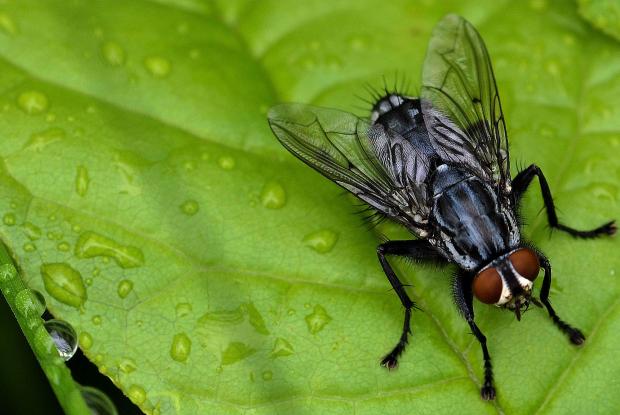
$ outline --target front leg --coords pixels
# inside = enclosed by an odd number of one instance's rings
[[[383,270],[405,309],[405,314],[402,332],[399,340],[395,347],[381,360],[381,365],[389,369],[393,369],[397,367],[399,358],[405,349],[408,342],[408,337],[411,332],[410,328],[411,310],[416,306],[410,298],[405,290],[403,285],[386,259],[386,255],[392,255],[409,257],[419,261],[426,261],[439,262],[443,260],[435,249],[425,240],[412,240],[410,241],[389,241],[382,244],[377,247],[377,254]]]
[[[585,341],[585,337],[580,330],[573,327],[560,319],[551,305],[549,298],[549,294],[551,283],[551,266],[547,258],[543,255],[539,254],[540,263],[544,271],[544,276],[540,294],[540,299],[547,309],[549,315],[554,323],[562,332],[566,334],[571,342],[576,345],[582,345]]]
[[[486,338],[480,330],[474,321],[473,299],[473,295],[471,287],[473,276],[461,270],[456,276],[453,283],[453,289],[454,299],[459,311],[469,324],[472,332],[480,343],[482,350],[484,362],[484,379],[481,391],[481,397],[485,400],[494,400],[496,393],[493,381],[493,373],[490,355],[487,348],[486,342]]]
[[[550,189],[545,177],[540,169],[537,165],[533,164],[516,175],[512,182],[513,192],[518,203],[535,176],[538,176],[542,195],[547,215],[549,225],[553,228],[558,229],[580,238],[595,238],[604,235],[613,235],[617,229],[615,221],[611,221],[591,230],[585,231],[580,231],[559,223]]]

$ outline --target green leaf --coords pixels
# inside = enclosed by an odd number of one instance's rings
[[[571,2],[449,2],[309,1],[305,2],[165,0],[153,1],[21,1],[0,6],[1,101],[0,192],[1,237],[12,251],[29,286],[45,292],[52,314],[71,323],[86,341],[81,346],[86,355],[147,413],[173,414],[220,413],[499,413],[512,414],[611,413],[620,406],[620,395],[609,392],[620,369],[620,321],[617,240],[580,241],[556,232],[549,238],[535,182],[524,205],[525,234],[546,252],[554,265],[553,304],[563,318],[582,329],[589,338],[583,348],[572,348],[542,310],[531,309],[518,324],[512,314],[476,303],[478,325],[487,336],[498,387],[498,401],[486,404],[478,398],[482,364],[480,348],[452,304],[449,272],[404,264],[399,268],[413,286],[410,292],[423,311],[413,313],[413,339],[396,372],[388,373],[377,364],[401,334],[402,308],[378,266],[374,250],[380,238],[363,226],[354,203],[333,185],[286,153],[267,129],[266,110],[279,101],[294,101],[357,111],[366,81],[380,89],[383,77],[411,80],[415,94],[428,37],[435,22],[448,11],[462,14],[478,27],[491,53],[508,124],[513,160],[540,165],[549,180],[564,222],[585,229],[619,216],[620,142],[620,44],[588,27]],[[50,277],[51,264],[64,264],[70,275]]]
[[[619,40],[620,40],[620,3],[613,0],[579,0],[579,13],[595,27]]]

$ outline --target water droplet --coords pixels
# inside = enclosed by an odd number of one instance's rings
[[[75,182],[76,192],[79,196],[84,197],[87,193],[90,180],[89,177],[87,168],[81,165],[77,167],[77,172]]]
[[[218,163],[221,168],[226,170],[230,170],[234,168],[236,163],[234,159],[235,158],[233,158],[229,156],[223,156],[219,158]]]
[[[108,64],[114,66],[120,66],[124,64],[126,58],[124,49],[117,43],[112,41],[108,41],[102,44],[101,50],[103,55]]]
[[[18,96],[17,101],[17,105],[26,113],[30,115],[34,115],[44,113],[48,108],[49,104],[47,96],[41,92],[32,90],[23,92]]]
[[[39,132],[33,133],[28,141],[23,147],[23,149],[37,152],[41,152],[43,150],[49,145],[56,142],[63,140],[66,136],[65,130],[59,128],[53,127]]]
[[[76,270],[67,264],[63,263],[49,263],[41,265],[41,273],[45,287],[49,294],[57,300],[63,303],[77,308],[81,308],[87,298],[86,289],[83,282],[81,274]]]
[[[119,297],[124,299],[125,298],[130,294],[133,289],[133,285],[134,285],[132,281],[125,279],[120,281],[118,285],[117,292]]]
[[[262,379],[266,381],[268,381],[272,380],[273,376],[273,375],[272,371],[268,370],[262,373]]]
[[[121,359],[118,366],[120,370],[124,373],[128,374],[133,372],[136,370],[137,366],[134,360],[126,357],[126,358]]]
[[[189,216],[192,216],[196,214],[199,210],[199,205],[197,201],[193,200],[188,200],[181,204],[180,207],[181,211],[185,214]]]
[[[339,235],[333,231],[327,229],[323,229],[306,235],[303,239],[304,244],[319,253],[325,253],[330,252],[337,241]]]
[[[83,398],[92,415],[119,415],[116,408],[108,396],[100,390],[93,387],[86,387],[82,386],[80,389]]]
[[[12,226],[15,225],[16,221],[16,218],[14,213],[6,213],[3,217],[3,223],[8,226]]]
[[[192,305],[189,303],[178,303],[175,308],[176,312],[176,317],[179,318],[184,317],[188,315],[192,312]]]
[[[85,280],[85,284],[88,286],[92,286],[93,282],[93,279],[91,278],[86,278]]]
[[[157,56],[153,56],[145,58],[144,63],[145,66],[148,71],[153,77],[160,78],[166,77],[171,71],[171,64],[169,60],[165,58]]]
[[[596,198],[602,200],[613,202],[617,201],[619,191],[617,187],[610,183],[593,183],[587,187],[588,193],[592,195]]]
[[[12,18],[7,14],[3,12],[1,13],[0,14],[0,29],[7,34],[11,36],[16,36],[19,32],[19,31],[18,27]]]
[[[31,240],[36,240],[40,238],[42,233],[40,228],[30,222],[25,222],[23,225],[23,230],[27,237]]]
[[[57,246],[57,248],[59,251],[66,252],[70,250],[70,246],[68,242],[64,241],[62,242],[60,242]]]
[[[100,325],[102,322],[102,317],[99,315],[94,315],[91,319],[91,320],[94,325]]]
[[[275,341],[271,354],[271,357],[274,358],[288,356],[294,353],[293,347],[288,341],[284,339],[279,337]]]
[[[60,231],[51,231],[47,233],[47,235],[48,239],[53,240],[58,240],[62,239],[63,235],[64,234]]]
[[[233,364],[250,356],[256,352],[256,350],[245,344],[240,342],[231,342],[227,347],[221,354],[221,365],[228,365]]]
[[[191,347],[192,343],[189,337],[184,333],[177,333],[173,338],[170,351],[170,355],[172,359],[178,362],[185,362],[188,358],[191,351]]]
[[[294,316],[296,313],[297,312],[293,309],[289,309],[287,312],[287,315],[292,316]]]
[[[93,339],[91,335],[87,332],[81,332],[79,336],[79,346],[84,350],[88,350],[92,347],[93,341]]]
[[[233,310],[223,310],[211,311],[206,313],[198,319],[199,324],[238,324],[242,322],[244,315],[241,306]]]
[[[51,337],[61,357],[67,362],[76,352],[78,345],[77,335],[73,327],[66,322],[61,320],[52,319],[44,322],[44,327]]]
[[[266,183],[263,187],[260,195],[260,199],[263,206],[270,209],[280,209],[285,205],[286,201],[286,193],[284,189],[280,183],[273,181],[271,181]]]
[[[610,275],[612,276],[615,275],[616,272],[615,269],[610,269],[609,274]]]
[[[98,353],[94,358],[94,362],[99,363],[103,362],[104,358],[104,355],[100,353]]]
[[[131,268],[140,266],[144,264],[144,257],[142,252],[139,248],[132,246],[125,246],[111,239],[97,233],[90,231],[86,231],[80,235],[75,247],[75,255],[79,258],[90,258],[99,256],[110,257],[114,259],[121,268]]]
[[[14,278],[17,274],[16,268],[11,264],[2,264],[4,265],[0,265],[0,282],[5,282],[9,281]]]
[[[140,405],[145,402],[146,398],[147,397],[146,392],[143,387],[134,384],[129,387],[127,393],[128,391],[128,396],[132,402],[136,403],[134,404]]]
[[[305,319],[309,332],[314,335],[323,330],[323,329],[332,319],[327,313],[325,309],[320,305],[315,305],[313,312],[305,317]]]
[[[28,242],[23,245],[24,252],[32,252],[36,250],[36,246],[32,243],[30,242]]]
[[[266,326],[265,322],[261,314],[251,302],[244,305],[244,311],[246,311],[249,317],[249,322],[254,328],[257,332],[264,335],[268,335],[270,333]]]

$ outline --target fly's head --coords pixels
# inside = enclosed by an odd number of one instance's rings
[[[494,260],[478,272],[473,280],[472,289],[475,296],[484,303],[491,304],[512,310],[515,314],[518,320],[520,320],[522,308],[528,309],[530,301],[537,303],[535,299],[531,297],[533,284],[540,270],[539,254],[529,248],[523,247],[515,250]]]

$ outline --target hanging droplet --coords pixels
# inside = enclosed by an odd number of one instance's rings
[[[78,344],[77,334],[71,325],[64,321],[53,319],[44,322],[44,326],[51,337],[61,358],[67,361],[75,354]]]
[[[81,393],[84,400],[92,415],[119,415],[116,408],[108,396],[97,388],[86,386],[81,386]]]

